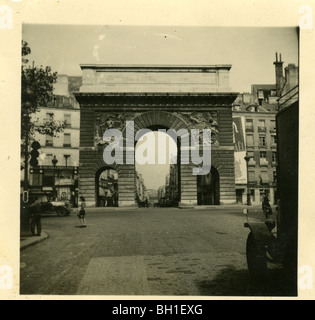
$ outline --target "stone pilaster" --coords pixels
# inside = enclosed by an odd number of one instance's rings
[[[119,207],[130,206],[136,206],[135,197],[135,193],[136,189],[135,184],[135,165],[133,164],[126,164],[124,165],[120,165],[118,171],[118,199]]]
[[[220,147],[212,151],[212,165],[218,170],[219,174],[220,203],[221,204],[232,204],[236,203],[235,188],[235,183],[234,160],[234,148],[230,147]]]
[[[187,165],[181,165],[181,194],[181,198],[180,205],[187,205],[192,206],[197,205],[197,176],[192,174],[192,171],[194,166],[190,164],[190,165],[185,164]]]

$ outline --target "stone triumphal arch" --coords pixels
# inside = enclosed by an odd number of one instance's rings
[[[97,206],[97,179],[103,169],[114,169],[118,175],[118,206],[135,206],[135,164],[122,163],[109,165],[104,162],[103,152],[106,145],[103,139],[104,132],[111,128],[120,129],[124,134],[127,121],[133,121],[135,133],[140,129],[147,128],[154,130],[161,128],[178,130],[185,129],[189,132],[193,129],[211,129],[211,173],[204,177],[193,175],[192,170],[195,166],[191,161],[179,164],[180,178],[179,185],[181,205],[215,204],[226,204],[235,203],[234,153],[232,126],[232,104],[237,95],[229,87],[229,72],[232,65],[183,66],[131,65],[81,65],[83,76],[80,91],[75,94],[76,98],[80,105],[80,157],[79,190],[80,195],[84,195],[88,206]],[[213,191],[201,188],[207,179],[214,181],[211,187],[214,191],[211,197],[207,196]],[[123,153],[126,158],[127,147],[125,143]]]

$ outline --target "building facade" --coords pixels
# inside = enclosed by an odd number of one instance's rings
[[[277,145],[276,130],[276,125],[275,121],[276,111],[266,111],[259,106],[257,107],[251,107],[247,110],[242,111],[238,109],[233,111],[233,120],[237,130],[243,132],[242,138],[236,138],[235,153],[235,157],[236,197],[237,203],[246,204],[247,200],[248,186],[249,189],[251,204],[260,204],[264,193],[268,192],[271,204],[276,203],[276,170],[277,160],[276,149]],[[248,165],[244,159],[246,155],[250,157]]]
[[[283,69],[283,63],[276,53],[275,70],[275,84],[254,84],[251,88],[251,93],[244,93],[239,95],[233,104],[233,133],[235,152],[235,173],[236,199],[237,203],[243,204],[247,204],[247,195],[250,194],[250,203],[256,205],[261,204],[263,195],[267,194],[271,203],[276,204],[278,196],[277,191],[277,139],[276,116],[278,112],[278,99],[286,93],[296,89],[298,82],[298,67],[291,63]],[[248,163],[246,163],[245,156],[249,157]]]
[[[65,123],[64,132],[58,133],[54,136],[42,134],[35,132],[34,140],[40,143],[38,162],[38,166],[34,167],[30,166],[28,177],[29,177],[30,191],[33,194],[45,194],[49,197],[58,200],[64,200],[68,201],[75,207],[78,202],[78,179],[79,157],[80,114],[79,105],[70,91],[79,86],[80,86],[80,78],[74,77],[72,78],[65,75],[58,75],[57,83],[54,86],[54,96],[51,102],[48,103],[46,107],[42,107],[37,113],[33,115],[32,121],[36,121],[39,124],[48,121],[53,120],[60,124]]]

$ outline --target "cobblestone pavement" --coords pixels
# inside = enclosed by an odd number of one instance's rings
[[[222,296],[283,295],[283,285],[277,269],[269,269],[269,279],[263,287],[257,288],[250,283],[246,264],[245,247],[248,229],[243,226],[245,219],[240,208],[230,209],[183,210],[175,208],[144,208],[129,210],[111,210],[87,209],[87,228],[80,228],[75,213],[68,217],[42,217],[43,228],[49,235],[49,239],[21,251],[20,294],[25,295],[37,294],[48,295],[108,295],[175,296]],[[262,212],[253,210],[250,219],[261,219]]]

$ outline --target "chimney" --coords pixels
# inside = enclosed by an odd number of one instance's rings
[[[288,66],[284,69],[285,73],[285,89],[284,89],[286,92],[290,90],[298,84],[298,67],[295,66],[295,64],[288,64]]]
[[[57,81],[54,85],[54,95],[67,96],[67,97],[69,96],[68,85],[68,76],[63,74],[58,74]]]
[[[280,59],[278,62],[278,54],[276,51],[276,60],[273,64],[275,65],[276,85],[276,96],[280,97],[284,84],[283,67],[283,63],[281,60],[281,53],[280,55]]]

